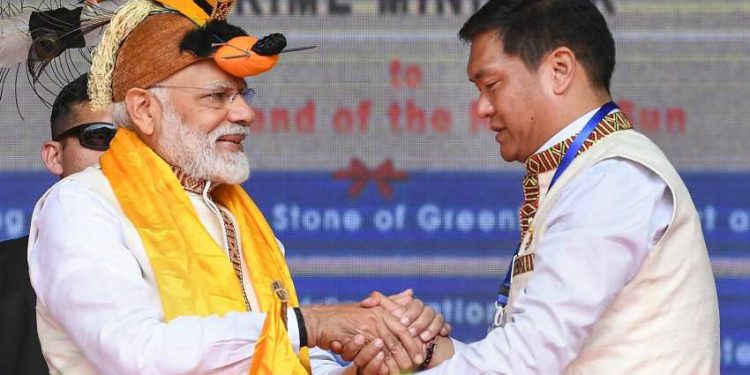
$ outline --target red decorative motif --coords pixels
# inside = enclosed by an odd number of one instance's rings
[[[360,159],[355,157],[351,159],[348,167],[334,172],[333,179],[351,179],[353,183],[348,192],[351,197],[355,198],[359,196],[369,181],[373,180],[376,184],[378,190],[383,197],[387,199],[392,199],[394,192],[391,182],[396,181],[404,181],[408,179],[408,174],[404,171],[394,169],[392,160],[387,159],[374,169],[368,169]]]

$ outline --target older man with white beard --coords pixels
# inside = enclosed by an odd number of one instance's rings
[[[186,175],[226,184],[236,184],[244,182],[249,176],[250,169],[249,160],[244,151],[242,143],[251,133],[247,125],[254,119],[254,112],[249,108],[243,109],[245,113],[231,113],[223,122],[215,123],[218,119],[211,119],[206,126],[202,126],[196,129],[191,126],[195,121],[187,121],[177,113],[184,113],[184,107],[191,95],[203,90],[208,97],[202,99],[207,102],[209,108],[221,109],[229,103],[244,101],[249,107],[255,95],[255,90],[244,87],[244,81],[237,88],[220,80],[218,76],[219,80],[209,83],[205,88],[163,84],[152,85],[148,92],[162,109],[161,132],[153,148],[159,151],[159,155],[172,166],[182,166],[182,170]],[[127,112],[126,103],[120,102],[115,105],[115,119],[121,126],[138,131]],[[211,62],[199,62],[183,71],[182,75],[190,74],[191,70],[200,70],[202,74],[214,72]],[[171,96],[167,89],[176,89]]]
[[[217,1],[211,13],[186,1],[133,0],[117,12],[93,58],[89,87],[92,105],[100,108],[114,102],[114,119],[121,127],[98,166],[71,176],[52,187],[38,202],[31,221],[29,258],[30,278],[38,296],[37,313],[41,347],[52,373],[69,374],[228,374],[375,373],[394,372],[422,364],[429,356],[419,335],[428,330],[427,342],[443,329],[443,318],[407,294],[396,297],[389,308],[352,305],[300,307],[281,245],[256,206],[239,185],[249,176],[249,164],[242,145],[255,114],[250,106],[255,93],[245,85],[244,74],[223,66],[215,44],[232,46],[232,55],[244,50],[233,43],[246,34],[240,29],[225,23],[228,1]],[[275,36],[253,44],[252,54],[262,61],[249,60],[242,71],[262,72],[273,66],[265,63],[284,48],[283,36]],[[356,360],[357,367],[341,368],[323,348],[362,348],[366,361]]]

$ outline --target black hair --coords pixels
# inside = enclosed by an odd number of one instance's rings
[[[206,23],[204,26],[196,28],[186,33],[179,46],[180,51],[189,51],[198,57],[209,57],[217,49],[211,44],[220,43],[225,43],[235,37],[248,35],[239,27],[229,24],[225,21],[221,20],[214,20]]]
[[[225,21],[221,20],[215,20],[207,23],[203,26],[187,32],[180,43],[180,51],[189,51],[198,57],[206,58],[211,56],[218,49],[212,45],[218,43],[225,43],[234,38],[240,36],[246,36],[247,34],[244,30],[239,27],[229,24]],[[278,33],[274,33],[258,40],[252,47],[252,51],[259,55],[268,56],[279,54],[286,46],[286,40],[283,34]]]
[[[595,88],[609,90],[611,78],[615,64],[615,47],[612,35],[603,16],[590,0],[490,0],[467,20],[459,32],[459,38],[470,43],[474,37],[487,31],[496,31],[504,52],[511,56],[519,56],[528,69],[537,70],[543,57],[555,49],[563,46],[570,48],[586,70],[589,79]]]
[[[89,98],[87,90],[88,86],[88,75],[87,73],[80,76],[65,86],[57,96],[53,104],[50,118],[51,134],[53,138],[59,134],[66,128],[68,124],[76,119],[76,113],[73,109],[74,105],[88,101]]]

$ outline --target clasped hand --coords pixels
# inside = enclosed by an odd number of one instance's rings
[[[352,361],[357,368],[357,374],[397,374],[402,371],[414,371],[425,359],[427,344],[438,335],[447,336],[450,332],[450,326],[445,323],[444,317],[418,299],[413,298],[413,292],[409,288],[401,293],[388,297],[374,291],[369,297],[358,304],[327,306],[311,306],[303,310],[308,328],[308,345],[331,350],[341,355],[344,360]]]

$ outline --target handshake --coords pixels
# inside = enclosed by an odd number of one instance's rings
[[[357,374],[398,374],[402,372],[411,372],[433,367],[453,354],[453,344],[449,338],[450,326],[444,321],[444,317],[414,297],[411,288],[398,294],[387,297],[376,291],[358,304],[328,305],[312,305],[301,308],[307,331],[308,346],[330,350],[341,355],[344,360],[352,361],[357,368]]]

